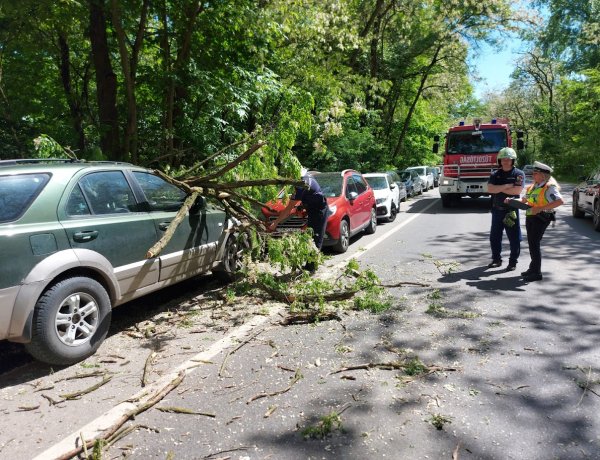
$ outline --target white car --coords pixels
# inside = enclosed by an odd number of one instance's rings
[[[425,190],[430,190],[434,188],[434,179],[433,175],[431,171],[429,171],[430,168],[426,166],[417,166],[413,167],[406,168],[406,170],[416,170],[425,185]]]
[[[388,173],[368,173],[363,175],[374,192],[376,202],[377,214],[377,218],[391,222],[395,220],[397,214],[400,210],[400,200],[399,187]]]

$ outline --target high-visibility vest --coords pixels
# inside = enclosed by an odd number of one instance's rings
[[[546,197],[546,191],[548,187],[548,182],[541,187],[535,188],[535,184],[530,185],[527,189],[526,194],[526,198],[528,203],[533,206],[546,206],[549,202]],[[532,215],[531,209],[526,210],[526,215]]]

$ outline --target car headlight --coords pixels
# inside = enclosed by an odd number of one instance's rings
[[[452,180],[446,179],[445,179],[441,181],[441,184],[444,185],[452,185]]]
[[[329,205],[329,211],[328,216],[334,216],[337,210],[337,206],[335,205]]]
[[[386,200],[386,198],[377,198],[376,200],[376,204],[381,204],[385,202]]]

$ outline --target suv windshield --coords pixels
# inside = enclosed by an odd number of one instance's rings
[[[452,132],[448,134],[448,153],[453,154],[459,153],[464,154],[495,153],[507,145],[506,131],[499,129],[497,130],[488,130],[480,131],[481,134],[476,134],[472,131],[464,131]]]
[[[342,192],[343,178],[340,172],[334,173],[322,173],[314,176],[318,183],[321,188],[322,192],[325,197],[335,197],[340,196]]]
[[[386,178],[382,176],[367,176],[365,178],[371,187],[372,188],[376,190],[381,190],[389,188]]]
[[[14,221],[22,215],[47,183],[49,179],[49,174],[24,174],[22,175],[0,176],[0,223]]]

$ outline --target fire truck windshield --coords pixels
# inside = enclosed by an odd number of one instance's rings
[[[448,154],[468,154],[491,153],[495,153],[507,145],[507,136],[506,131],[497,129],[495,130],[483,130],[476,133],[472,131],[457,131],[448,133]]]

